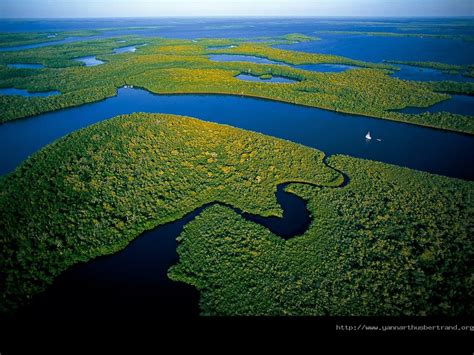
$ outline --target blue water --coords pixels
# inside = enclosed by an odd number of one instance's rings
[[[453,74],[445,73],[439,70],[428,68],[422,68],[413,66],[394,64],[394,66],[398,67],[402,70],[396,72],[391,76],[393,77],[405,80],[426,81],[451,81],[470,82],[474,82],[474,78],[466,77],[459,74]]]
[[[241,80],[256,82],[262,82],[283,83],[293,83],[298,82],[297,80],[293,80],[285,77],[277,76],[272,76],[272,78],[268,79],[261,79],[260,77],[251,75],[243,74],[239,75],[235,77]]]
[[[108,28],[117,28],[116,32],[125,31],[127,27],[149,27],[129,30],[138,33],[155,34],[160,33],[167,36],[171,34],[187,35],[187,38],[214,37],[232,37],[239,38],[256,37],[294,33],[314,34],[314,31],[326,31],[330,30],[343,31],[361,31],[418,33],[447,34],[474,34],[473,24],[461,24],[460,19],[454,18],[443,19],[429,18],[361,18],[339,17],[287,18],[255,17],[253,18],[114,18],[92,19],[30,19],[26,20],[18,19],[1,19],[0,24],[0,31],[25,32],[44,32],[49,34],[61,31],[69,31]]]
[[[123,250],[113,255],[101,257],[84,264],[76,265],[62,274],[46,292],[34,298],[32,304],[20,311],[19,319],[98,319],[149,319],[153,317],[189,317],[198,315],[198,293],[196,289],[188,285],[168,280],[167,273],[169,267],[179,261],[176,251],[178,244],[176,239],[182,231],[183,227],[203,211],[208,205],[199,208],[177,221],[163,225],[144,233]],[[306,231],[312,220],[304,200],[284,190],[287,185],[283,184],[277,187],[276,197],[283,210],[283,218],[273,217],[261,217],[233,209],[248,220],[262,225],[286,239],[290,237],[301,235]]]
[[[212,61],[221,62],[249,62],[259,64],[268,64],[290,66],[300,69],[319,72],[342,72],[351,69],[358,68],[353,66],[337,64],[312,64],[296,65],[292,65],[282,62],[275,61],[255,56],[245,55],[214,54],[207,57]]]
[[[211,61],[222,62],[250,62],[260,64],[264,64],[285,65],[289,65],[283,62],[273,61],[268,59],[255,56],[243,55],[216,54],[212,55],[208,55],[208,57]]]
[[[298,65],[293,67],[297,68],[310,71],[323,72],[343,72],[347,70],[352,69],[359,68],[357,67],[348,65],[334,64],[307,64],[305,65]]]
[[[15,63],[13,64],[8,64],[7,67],[15,68],[20,69],[39,69],[44,68],[44,65],[40,64],[29,64],[19,63]]]
[[[235,45],[229,45],[227,46],[211,46],[207,47],[207,50],[217,50],[226,49],[230,49],[235,47]]]
[[[75,60],[83,63],[87,66],[95,66],[100,65],[106,63],[103,61],[99,60],[94,56],[88,56],[84,57],[81,57],[73,59]]]
[[[45,97],[55,95],[59,95],[60,93],[59,91],[37,92],[30,92],[26,90],[22,89],[10,88],[0,88],[0,95],[16,96],[33,97]]]
[[[8,122],[0,125],[0,175],[11,171],[31,154],[47,144],[75,130],[117,115],[143,111],[180,114],[250,130],[285,139],[322,150],[327,154],[342,154],[384,162],[454,177],[474,180],[474,165],[465,163],[470,159],[465,155],[474,150],[474,140],[471,136],[367,117],[341,114],[335,112],[270,101],[235,96],[213,95],[153,95],[144,90],[132,89],[118,89],[118,96],[96,103],[39,115],[32,118]],[[382,138],[382,143],[374,140],[368,144],[364,138],[367,131],[371,131],[373,138]]]
[[[156,96],[142,90],[120,89],[117,96],[97,103],[45,114],[0,125],[0,175],[10,172],[31,154],[52,141],[80,128],[117,115],[138,111],[182,114],[259,132],[317,148],[329,154],[339,153],[376,160],[440,174],[474,180],[474,168],[470,158],[474,148],[473,138],[466,135],[430,129],[416,126],[269,101],[231,96],[207,95],[176,95]],[[55,32],[107,28],[118,28],[93,37],[71,37],[64,40],[10,48],[0,48],[0,51],[28,49],[107,37],[127,35],[153,36],[188,39],[207,38],[243,38],[261,41],[261,37],[281,36],[290,33],[300,33],[312,36],[320,36],[323,40],[287,46],[281,48],[340,55],[356,59],[378,62],[385,60],[434,61],[457,64],[473,64],[474,42],[420,38],[373,37],[361,35],[342,35],[318,34],[317,31],[379,31],[399,33],[430,33],[474,35],[474,21],[463,24],[457,19],[402,19],[324,18],[290,19],[279,18],[221,19],[190,18],[130,19],[24,20],[0,20],[0,32],[43,32],[50,34]],[[198,214],[200,209],[181,220],[146,233],[119,253],[76,266],[61,276],[49,291],[34,300],[32,308],[26,310],[26,318],[32,315],[37,318],[94,319],[157,319],[168,317],[195,315],[197,311],[198,294],[193,287],[169,281],[166,276],[167,268],[176,262],[176,238],[184,225]],[[444,74],[422,71],[413,73],[413,69],[405,69],[395,74],[408,80],[440,80]],[[290,208],[290,221],[281,227],[299,226],[301,209]],[[427,110],[440,109],[441,105],[461,106],[472,115],[472,107],[456,98],[450,103],[444,102]],[[336,66],[307,66],[306,70],[337,72],[350,69]],[[282,203],[302,203],[299,199],[287,195],[288,201],[278,199]],[[364,137],[369,130],[374,140],[367,142]],[[284,64],[260,58],[264,64]],[[150,26],[146,28],[126,29],[130,26]]]
[[[275,47],[280,48],[294,50],[312,53],[317,53],[337,55],[348,57],[353,59],[374,62],[381,62],[385,60],[414,61],[432,61],[453,64],[464,65],[473,63],[474,53],[474,41],[469,42],[458,39],[448,39],[405,37],[385,37],[361,35],[341,35],[321,34],[322,41],[314,41],[288,45],[279,45]]]
[[[102,38],[99,36],[88,36],[86,37],[72,37],[66,38],[62,40],[51,41],[33,44],[9,47],[0,47],[0,52],[13,51],[25,50],[45,47],[48,46],[64,44],[76,42],[81,41],[92,40]]]
[[[400,112],[411,114],[417,114],[425,112],[429,112],[433,113],[440,112],[447,112],[464,115],[469,115],[474,116],[474,96],[460,95],[450,95],[453,97],[451,99],[443,101],[427,108],[410,107],[400,110]]]
[[[110,28],[98,36],[69,38],[64,40],[21,47],[15,49],[33,48],[90,39],[127,35],[153,36],[188,39],[199,38],[235,38],[258,39],[262,37],[272,37],[295,33],[321,37],[321,41],[309,42],[279,47],[289,49],[346,56],[355,59],[377,62],[386,60],[421,61],[435,61],[456,64],[472,64],[474,55],[474,41],[464,41],[460,39],[444,39],[412,37],[389,37],[358,35],[343,35],[320,33],[320,31],[375,31],[399,33],[419,33],[465,35],[474,35],[474,21],[466,19],[438,19],[406,18],[402,19],[350,18],[301,18],[297,19],[279,18],[160,18],[131,18],[127,19],[84,19],[54,20],[0,20],[0,32],[43,32],[48,33],[64,31]],[[142,28],[126,29],[133,26]],[[1,51],[13,49],[0,48]]]
[[[113,52],[116,54],[128,53],[132,53],[136,51],[136,46],[125,46],[127,47],[122,47],[114,49]]]

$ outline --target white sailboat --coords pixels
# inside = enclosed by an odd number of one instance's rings
[[[370,131],[366,134],[365,138],[368,140],[371,140],[372,138],[370,132]]]

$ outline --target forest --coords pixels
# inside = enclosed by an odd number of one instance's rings
[[[277,185],[284,182],[296,181],[337,187],[342,181],[342,175],[323,163],[324,153],[287,141],[230,127],[179,116],[137,113],[104,121],[73,133],[55,142],[33,155],[11,174],[0,178],[0,263],[2,274],[0,281],[2,311],[14,309],[50,284],[56,276],[78,262],[84,262],[98,256],[117,252],[146,230],[177,220],[205,204],[219,202],[233,206],[243,211],[264,216],[281,216],[282,212],[275,195]]]
[[[350,182],[345,188],[321,188],[298,184],[289,185],[289,190],[307,200],[314,222],[304,235],[285,241],[258,224],[247,221],[225,206],[212,206],[187,225],[179,238],[179,263],[171,268],[169,275],[173,280],[185,282],[196,287],[201,292],[200,307],[202,315],[319,316],[421,316],[434,315],[441,316],[470,315],[474,313],[472,268],[471,263],[474,256],[472,237],[474,206],[471,198],[474,186],[472,182],[466,182],[380,163],[343,156],[332,156],[328,163],[348,174]]]
[[[200,308],[203,315],[450,315],[473,314],[471,270],[469,266],[473,256],[471,236],[474,208],[472,197],[474,183],[350,157],[334,156],[325,161],[322,152],[287,141],[226,126],[174,115],[136,113],[107,120],[72,133],[37,152],[12,173],[0,178],[0,218],[1,312],[13,311],[50,285],[58,275],[73,265],[121,250],[143,232],[180,218],[204,205],[216,202],[187,226],[179,238],[179,263],[170,270],[169,277],[196,286],[201,294]],[[263,216],[282,216],[275,195],[277,184],[292,182],[286,189],[307,201],[313,220],[306,234],[285,241],[260,225],[243,219],[227,206]],[[341,171],[349,177],[345,185]]]
[[[474,83],[405,81],[389,77],[398,68],[388,63],[370,63],[337,56],[305,53],[272,48],[274,44],[291,43],[313,39],[304,35],[292,34],[256,43],[250,43],[241,39],[212,39],[190,40],[155,38],[141,38],[137,36],[91,40],[19,51],[0,53],[0,88],[14,87],[31,91],[60,91],[61,95],[40,98],[0,95],[0,122],[21,118],[101,100],[115,95],[118,88],[128,84],[141,87],[157,94],[180,93],[218,93],[262,98],[321,108],[334,111],[392,120],[472,134],[474,130],[474,122],[470,116],[455,115],[447,112],[415,114],[403,114],[396,111],[408,107],[427,107],[450,98],[449,94],[460,93],[473,95]],[[244,62],[218,62],[209,60],[209,54],[235,54],[262,57],[279,62],[283,65],[259,64]],[[324,73],[298,69],[295,65],[322,63],[348,64],[359,68],[339,73]],[[242,81],[234,77],[243,73],[258,76],[281,76],[299,81],[292,84]],[[106,63],[101,65],[88,67],[73,59],[91,54]],[[6,66],[12,63],[37,63],[46,66],[41,69],[19,69]],[[136,53],[113,54],[113,48],[138,45]]]

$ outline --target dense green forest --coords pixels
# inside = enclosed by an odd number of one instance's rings
[[[287,189],[308,201],[313,221],[305,235],[285,241],[258,224],[246,221],[225,206],[211,206],[186,227],[180,238],[180,263],[170,271],[170,277],[196,286],[201,292],[202,314],[280,315],[351,314],[472,314],[472,232],[474,183],[420,172],[375,162],[340,156],[332,157],[326,164],[322,152],[283,140],[230,127],[179,116],[137,113],[104,121],[68,135],[34,154],[12,173],[0,178],[0,264],[2,272],[0,283],[2,311],[11,311],[51,284],[55,277],[74,264],[119,251],[144,231],[180,218],[204,204],[220,202],[254,214],[282,216],[275,195],[277,184],[294,181]],[[349,174],[350,183],[342,188],[343,177],[339,171]]]
[[[344,188],[322,188],[293,184],[289,190],[306,199],[314,220],[308,231],[302,236],[285,241],[260,225],[247,221],[225,206],[212,206],[187,225],[179,238],[180,262],[170,270],[169,277],[194,285],[201,293],[200,307],[202,315],[472,315],[474,311],[472,261],[474,257],[474,246],[472,238],[474,216],[473,183],[344,156],[333,156],[328,163],[350,175],[351,182]]]
[[[263,98],[338,111],[469,133],[474,133],[474,121],[471,116],[463,116],[446,113],[403,114],[395,111],[408,107],[427,107],[451,97],[447,93],[474,94],[474,83],[443,82],[439,83],[403,81],[389,76],[397,68],[391,64],[368,63],[338,56],[306,53],[272,48],[276,44],[315,40],[304,35],[292,34],[256,43],[250,43],[240,39],[204,39],[191,41],[187,40],[129,36],[85,41],[25,50],[0,53],[0,87],[12,87],[34,91],[59,90],[62,94],[49,97],[27,97],[0,95],[0,122],[26,117],[46,112],[98,101],[115,95],[117,88],[127,84],[142,87],[155,93],[219,93]],[[214,53],[250,55],[278,61],[285,65],[258,64],[245,62],[218,62],[209,60],[207,56]],[[359,68],[340,73],[321,73],[298,69],[294,65],[332,63],[352,65]],[[294,84],[243,81],[236,78],[241,73],[267,77],[271,76],[281,76],[297,80]],[[74,58],[93,55],[106,63],[88,68]],[[8,63],[38,63],[46,66],[42,69],[19,69],[7,67]],[[136,53],[113,54],[113,48],[138,45]]]
[[[220,202],[237,207],[243,211],[264,216],[281,216],[282,212],[275,195],[277,185],[289,181],[298,181],[337,187],[343,180],[342,175],[324,164],[322,152],[293,143],[230,127],[173,115],[132,114],[105,121],[71,134],[46,147],[27,160],[14,172],[0,179],[0,270],[1,310],[12,309],[43,289],[57,276],[71,265],[120,250],[144,231],[178,219],[207,203]]]

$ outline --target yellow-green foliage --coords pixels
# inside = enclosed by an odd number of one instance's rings
[[[1,310],[10,309],[40,291],[62,272],[75,263],[120,250],[143,231],[180,218],[202,205],[213,202],[221,202],[254,214],[280,216],[282,212],[275,195],[277,185],[288,180],[330,185],[340,185],[342,176],[322,163],[323,153],[294,143],[230,127],[178,116],[142,114],[134,114],[108,120],[71,134],[46,147],[27,160],[13,173],[0,179],[0,228]]]
[[[315,220],[303,236],[285,241],[259,225],[245,220],[227,207],[215,206],[209,208],[187,225],[179,238],[181,244],[178,248],[180,262],[169,271],[170,278],[194,285],[201,293],[200,308],[203,315],[465,315],[474,314],[473,271],[470,266],[474,256],[474,244],[472,238],[474,211],[472,198],[474,183],[424,173],[380,163],[341,156],[329,158],[329,164],[347,173],[352,180],[345,188],[321,188],[295,184],[289,186],[290,191],[308,200],[308,207]]]
[[[0,87],[13,87],[35,91],[59,90],[63,95],[29,98],[0,95],[0,122],[100,100],[114,95],[116,89],[126,84],[142,87],[156,93],[217,93],[258,97],[345,112],[470,133],[474,133],[474,121],[471,116],[463,116],[446,113],[404,114],[393,111],[410,106],[427,107],[450,97],[441,92],[474,93],[474,84],[449,82],[435,83],[426,83],[398,80],[389,76],[388,65],[355,61],[348,58],[275,49],[268,44],[244,43],[240,40],[201,40],[193,41],[172,39],[127,37],[126,43],[118,43],[117,38],[53,46],[24,51],[0,53],[0,63],[41,63],[49,67],[38,70],[9,68],[0,64]],[[260,56],[290,64],[317,63],[339,63],[365,67],[340,73],[320,73],[303,70],[284,65],[271,65],[240,62],[213,62],[206,57],[210,53],[224,53]],[[295,79],[298,83],[288,84],[243,81],[233,77],[241,73],[250,73],[256,76],[281,76]],[[72,58],[86,55],[97,55],[105,64],[93,67],[84,67]],[[111,54],[113,48],[120,46],[142,44],[148,45],[139,47],[135,53]],[[236,43],[235,48],[208,51],[209,46]]]
[[[332,64],[343,64],[382,69],[393,69],[393,66],[385,64],[379,64],[353,60],[348,58],[332,55],[310,53],[287,50],[273,48],[265,44],[245,43],[233,48],[215,50],[209,51],[212,53],[229,54],[248,55],[267,58],[268,59],[295,65],[327,63]]]

